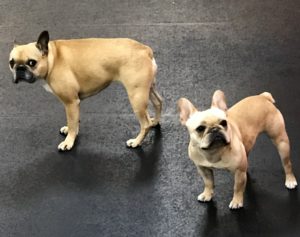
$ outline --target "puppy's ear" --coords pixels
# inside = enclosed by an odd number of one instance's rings
[[[177,103],[179,113],[180,117],[180,121],[183,126],[184,124],[185,126],[186,122],[193,113],[197,112],[197,110],[194,106],[188,99],[184,98],[180,98]]]
[[[43,54],[43,55],[47,55],[48,53],[48,47],[49,39],[49,35],[48,31],[43,31],[39,36],[37,41],[36,46]]]
[[[228,111],[227,110],[226,100],[224,92],[220,90],[216,90],[213,95],[211,107],[213,107],[218,108],[224,111]]]

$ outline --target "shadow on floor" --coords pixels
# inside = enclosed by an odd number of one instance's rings
[[[2,195],[8,197],[6,202],[24,208],[24,204],[31,201],[36,196],[41,194],[54,187],[60,190],[73,190],[77,192],[81,190],[90,190],[99,192],[110,187],[123,187],[127,185],[131,187],[146,185],[151,185],[155,180],[154,176],[156,173],[156,165],[162,153],[162,136],[160,128],[154,128],[154,134],[153,143],[146,147],[140,147],[136,149],[131,149],[125,150],[125,153],[113,151],[109,153],[101,152],[93,153],[83,150],[79,150],[80,140],[79,136],[76,145],[72,151],[64,153],[54,151],[44,156],[37,162],[23,167],[11,176],[14,177],[9,186],[0,183]]]
[[[299,218],[300,210],[298,194],[297,190],[282,190],[289,193],[285,198],[278,198],[275,193],[265,192],[254,186],[249,173],[248,177],[244,200],[245,208],[238,210],[229,210],[225,211],[221,209],[219,214],[216,202],[213,201],[203,205],[206,205],[206,212],[199,221],[199,225],[196,229],[195,236],[258,236],[266,236],[270,234],[273,236],[299,236],[295,234],[300,230],[297,226],[297,221]]]

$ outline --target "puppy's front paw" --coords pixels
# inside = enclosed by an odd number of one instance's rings
[[[136,139],[130,139],[126,142],[127,146],[128,147],[135,148],[140,145],[140,142]]]
[[[74,142],[75,141],[71,142],[73,141],[66,141],[67,139],[65,141],[61,142],[58,146],[58,150],[61,151],[66,151],[71,150],[72,146],[73,148]]]
[[[239,209],[243,207],[243,201],[236,198],[232,198],[234,199],[230,202],[229,207],[231,209]]]
[[[63,126],[60,130],[60,134],[65,135],[69,134],[68,133],[68,127],[67,126]]]
[[[297,184],[297,183],[296,179],[294,175],[290,175],[286,177],[285,185],[288,189],[292,189],[296,188]]]
[[[199,196],[198,194],[197,200],[201,202],[207,202],[211,201],[212,197],[212,194],[208,192],[205,192],[201,193]]]

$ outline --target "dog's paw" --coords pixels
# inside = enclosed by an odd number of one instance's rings
[[[292,189],[296,188],[297,184],[297,183],[296,179],[294,175],[290,175],[292,176],[287,176],[286,179],[285,184],[286,188],[291,189]]]
[[[69,134],[68,133],[68,127],[67,126],[63,126],[60,130],[60,134],[65,135]]]
[[[74,144],[74,142],[66,141],[66,140],[62,142],[58,145],[58,150],[61,151],[67,151],[71,150]]]
[[[201,193],[199,196],[198,194],[197,200],[201,202],[208,202],[212,200],[212,194],[211,194],[207,192],[205,192]]]
[[[140,144],[140,142],[136,139],[128,139],[126,143],[127,147],[135,148],[139,146]]]
[[[234,199],[230,202],[229,207],[231,209],[239,209],[243,207],[243,201],[236,199]]]

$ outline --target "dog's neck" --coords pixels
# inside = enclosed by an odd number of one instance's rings
[[[49,82],[48,80],[50,75],[51,74],[53,66],[54,66],[54,59],[56,56],[56,54],[55,41],[50,41],[48,45],[49,48],[48,53],[48,68],[47,73],[44,77],[44,78],[47,82],[48,84]]]

